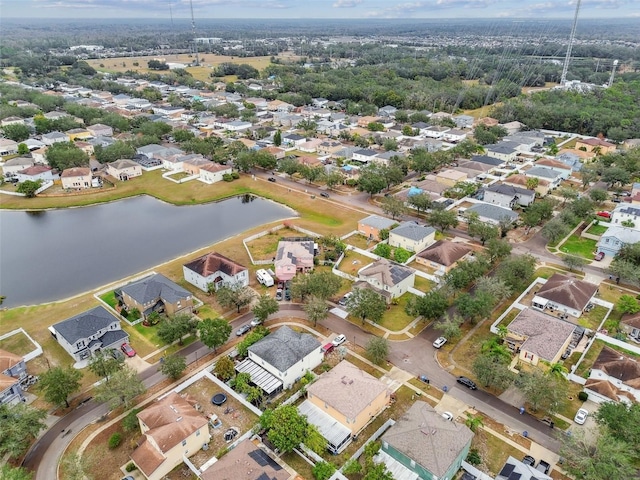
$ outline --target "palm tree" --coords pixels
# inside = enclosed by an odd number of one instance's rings
[[[547,373],[547,374],[555,376],[560,378],[564,378],[564,374],[568,373],[568,372],[567,368],[561,363],[557,362],[550,366],[550,368]]]
[[[471,431],[475,433],[477,429],[484,426],[484,424],[481,417],[472,415],[470,413],[466,413],[466,417],[465,424]]]

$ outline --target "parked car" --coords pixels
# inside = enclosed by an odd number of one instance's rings
[[[442,337],[438,337],[433,343],[433,346],[438,349],[442,347],[447,341],[447,339],[446,338],[441,336]]]
[[[476,390],[477,388],[476,384],[470,379],[466,377],[460,375],[457,379],[457,383],[461,384],[472,390]]]
[[[346,341],[346,337],[344,334],[340,334],[334,338],[332,342],[332,344],[336,347],[340,345]]]
[[[543,460],[540,460],[538,464],[535,468],[539,471],[545,473],[543,474],[548,474],[550,469],[550,464],[547,462]]]
[[[283,298],[283,290],[280,288],[278,288],[276,292],[275,299],[279,301],[281,301]]]
[[[124,356],[122,352],[116,349],[111,349],[110,352],[111,355],[114,359],[119,360],[124,360]]]
[[[251,325],[249,324],[244,324],[246,325],[242,325],[236,332],[237,337],[238,336],[241,336],[245,334],[251,330]]]
[[[584,310],[587,313],[591,311],[595,306],[593,303],[588,303]]]
[[[441,414],[441,415],[444,419],[448,421],[452,421],[454,417],[452,413],[447,411],[446,411]]]
[[[134,357],[136,354],[135,350],[127,343],[123,343],[121,346],[121,349],[124,354],[129,357]]]
[[[597,261],[601,261],[605,257],[605,253],[601,251],[596,254],[594,258]]]
[[[562,355],[561,358],[563,360],[567,359],[571,354],[572,351],[570,347],[568,347]]]
[[[250,325],[251,327],[255,327],[261,324],[262,322],[257,318],[255,317],[251,320]]]
[[[611,217],[611,213],[606,211],[600,211],[595,215],[605,218],[610,219]]]
[[[285,282],[283,281],[279,281],[277,285],[277,289],[281,289],[282,291],[285,287]]]
[[[522,459],[522,463],[533,467],[534,466],[536,462],[535,458],[529,455],[527,455]]]
[[[286,301],[290,301],[291,299],[291,292],[289,288],[285,288],[284,293],[284,300]]]
[[[574,422],[580,425],[583,425],[586,421],[587,418],[589,414],[588,410],[584,409],[585,408],[580,408],[577,412],[574,418]]]
[[[331,196],[326,192],[322,192],[321,191],[320,196],[325,198],[329,198]]]
[[[329,354],[335,347],[336,346],[332,344],[334,343],[327,343],[329,344],[325,344],[321,349],[323,354]]]
[[[274,183],[276,182],[276,178],[274,177],[269,177],[268,180],[270,182],[274,182]]]
[[[341,306],[346,306],[347,303],[349,298],[353,295],[353,292],[348,292],[339,300],[338,304]]]

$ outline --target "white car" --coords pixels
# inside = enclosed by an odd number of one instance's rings
[[[574,422],[580,425],[584,424],[589,414],[589,413],[586,409],[580,408],[577,412],[574,418]]]
[[[333,339],[332,344],[336,347],[340,345],[346,341],[346,337],[344,334],[340,334]]]
[[[439,337],[434,341],[433,346],[438,349],[442,347],[447,341],[448,340],[444,337]]]
[[[444,419],[448,421],[452,421],[454,417],[452,413],[447,411],[446,411],[441,414],[441,415]]]
[[[339,300],[338,304],[341,306],[346,306],[349,299],[353,294],[352,292],[348,292]]]

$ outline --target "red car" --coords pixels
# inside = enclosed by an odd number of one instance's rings
[[[595,255],[594,259],[597,261],[601,261],[604,258],[605,254],[604,252],[599,252]]]
[[[121,349],[125,355],[126,355],[129,357],[134,357],[136,354],[135,350],[127,343],[123,343],[121,347]]]
[[[606,211],[599,211],[601,212],[597,212],[597,216],[598,216],[609,219],[611,218],[611,213]]]

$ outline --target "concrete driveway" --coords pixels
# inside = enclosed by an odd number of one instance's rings
[[[136,372],[140,373],[145,370],[149,368],[151,364],[144,360],[139,355],[135,355],[137,356],[125,358],[125,364],[131,368],[135,369]]]

